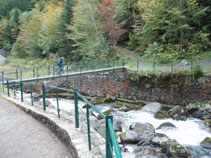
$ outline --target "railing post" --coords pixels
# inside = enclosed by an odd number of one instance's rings
[[[68,78],[69,69],[69,65],[67,63],[67,76]]]
[[[193,61],[191,59],[191,73],[193,73]]]
[[[155,69],[155,58],[153,61],[153,72]]]
[[[33,107],[33,98],[32,89],[32,85],[31,83],[30,87],[31,99],[31,103]]]
[[[33,78],[35,78],[35,67],[33,65]]]
[[[113,145],[111,135],[109,129],[108,121],[110,118],[113,123],[113,116],[106,116],[106,158],[112,158],[113,156]]]
[[[21,102],[23,102],[23,85],[22,81],[20,81],[20,85],[21,93]]]
[[[2,70],[2,91],[4,94],[4,72]]]
[[[88,136],[89,146],[89,150],[91,150],[91,142],[90,129],[90,125],[89,112],[89,106],[87,103],[86,107],[87,121],[87,128]]]
[[[74,96],[75,110],[75,124],[76,128],[79,128],[79,118],[78,105],[78,93],[77,95],[78,90],[76,88],[74,91]]]
[[[49,75],[49,77],[51,72],[50,71],[50,65],[48,65],[48,69]]]
[[[16,79],[18,79],[18,68],[16,68]]]
[[[36,70],[37,68],[37,81],[38,83],[39,71],[38,73],[39,69],[37,66]]]
[[[55,75],[55,66],[53,64],[53,78]]]
[[[58,118],[60,118],[60,111],[59,106],[58,93],[58,89],[56,89],[56,94],[57,106]]]
[[[9,82],[7,78],[7,88],[8,98],[10,96],[9,89]]]
[[[125,65],[125,61],[126,60],[122,59],[122,64],[123,68]]]
[[[171,61],[171,73],[173,70],[173,61]]]
[[[43,102],[43,110],[46,111],[46,107],[45,94],[45,86],[46,85],[42,84],[42,88]]]
[[[22,69],[19,71],[21,71],[20,74],[20,78],[22,81]]]
[[[15,95],[16,95],[15,92],[15,81],[13,84],[13,87],[14,99],[16,98]]]

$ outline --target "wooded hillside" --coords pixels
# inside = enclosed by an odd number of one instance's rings
[[[211,53],[211,0],[0,0],[0,48],[6,50],[11,56],[21,58],[29,57],[32,58],[42,58],[63,56],[67,57],[71,60],[80,60],[110,58],[115,58],[119,55],[118,46],[133,50],[142,58],[155,58],[172,59],[193,58],[205,53]]]

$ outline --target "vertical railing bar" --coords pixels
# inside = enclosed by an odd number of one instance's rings
[[[56,94],[57,106],[58,117],[60,120],[60,111],[59,104],[58,93],[58,89],[56,89]]]
[[[45,95],[45,86],[46,85],[42,84],[42,88],[43,102],[43,110],[46,111],[46,103],[45,98],[46,100]]]
[[[7,90],[8,98],[10,96],[9,89],[9,82],[7,78]]]
[[[13,90],[14,100],[16,98],[15,95],[15,82],[13,82]]]
[[[16,78],[18,81],[18,68],[16,68]]]
[[[87,130],[88,134],[89,148],[90,151],[91,149],[91,142],[90,129],[90,123],[89,110],[89,106],[87,103],[86,108],[87,122],[87,128],[88,132]]]
[[[21,102],[23,102],[23,85],[22,81],[20,81],[20,85],[21,93]]]
[[[79,118],[78,105],[78,96],[77,91],[79,90],[75,89],[74,92],[74,96],[75,110],[75,124],[76,128],[79,128]]]
[[[111,151],[109,146],[111,145],[112,150],[113,149],[113,145],[111,135],[109,129],[109,127],[108,120],[111,119],[113,123],[113,117],[111,116],[106,116],[106,158],[111,158],[113,153],[113,150]]]
[[[33,98],[33,92],[32,94],[33,87],[32,89],[32,84],[30,84],[30,88],[31,98],[31,104],[33,107],[33,101],[34,103]]]
[[[4,94],[4,72],[2,70],[2,91]]]

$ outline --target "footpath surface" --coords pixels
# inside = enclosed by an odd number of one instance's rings
[[[65,145],[45,126],[24,112],[14,105],[0,98],[0,158],[72,158],[71,154]]]

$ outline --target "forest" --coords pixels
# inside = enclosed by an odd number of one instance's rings
[[[211,0],[0,0],[0,49],[4,49],[12,58],[56,58],[63,56],[73,61],[113,58],[117,58],[121,57],[121,51],[117,48],[121,47],[133,51],[139,58],[162,59],[190,59],[198,57],[203,54],[211,54]]]

